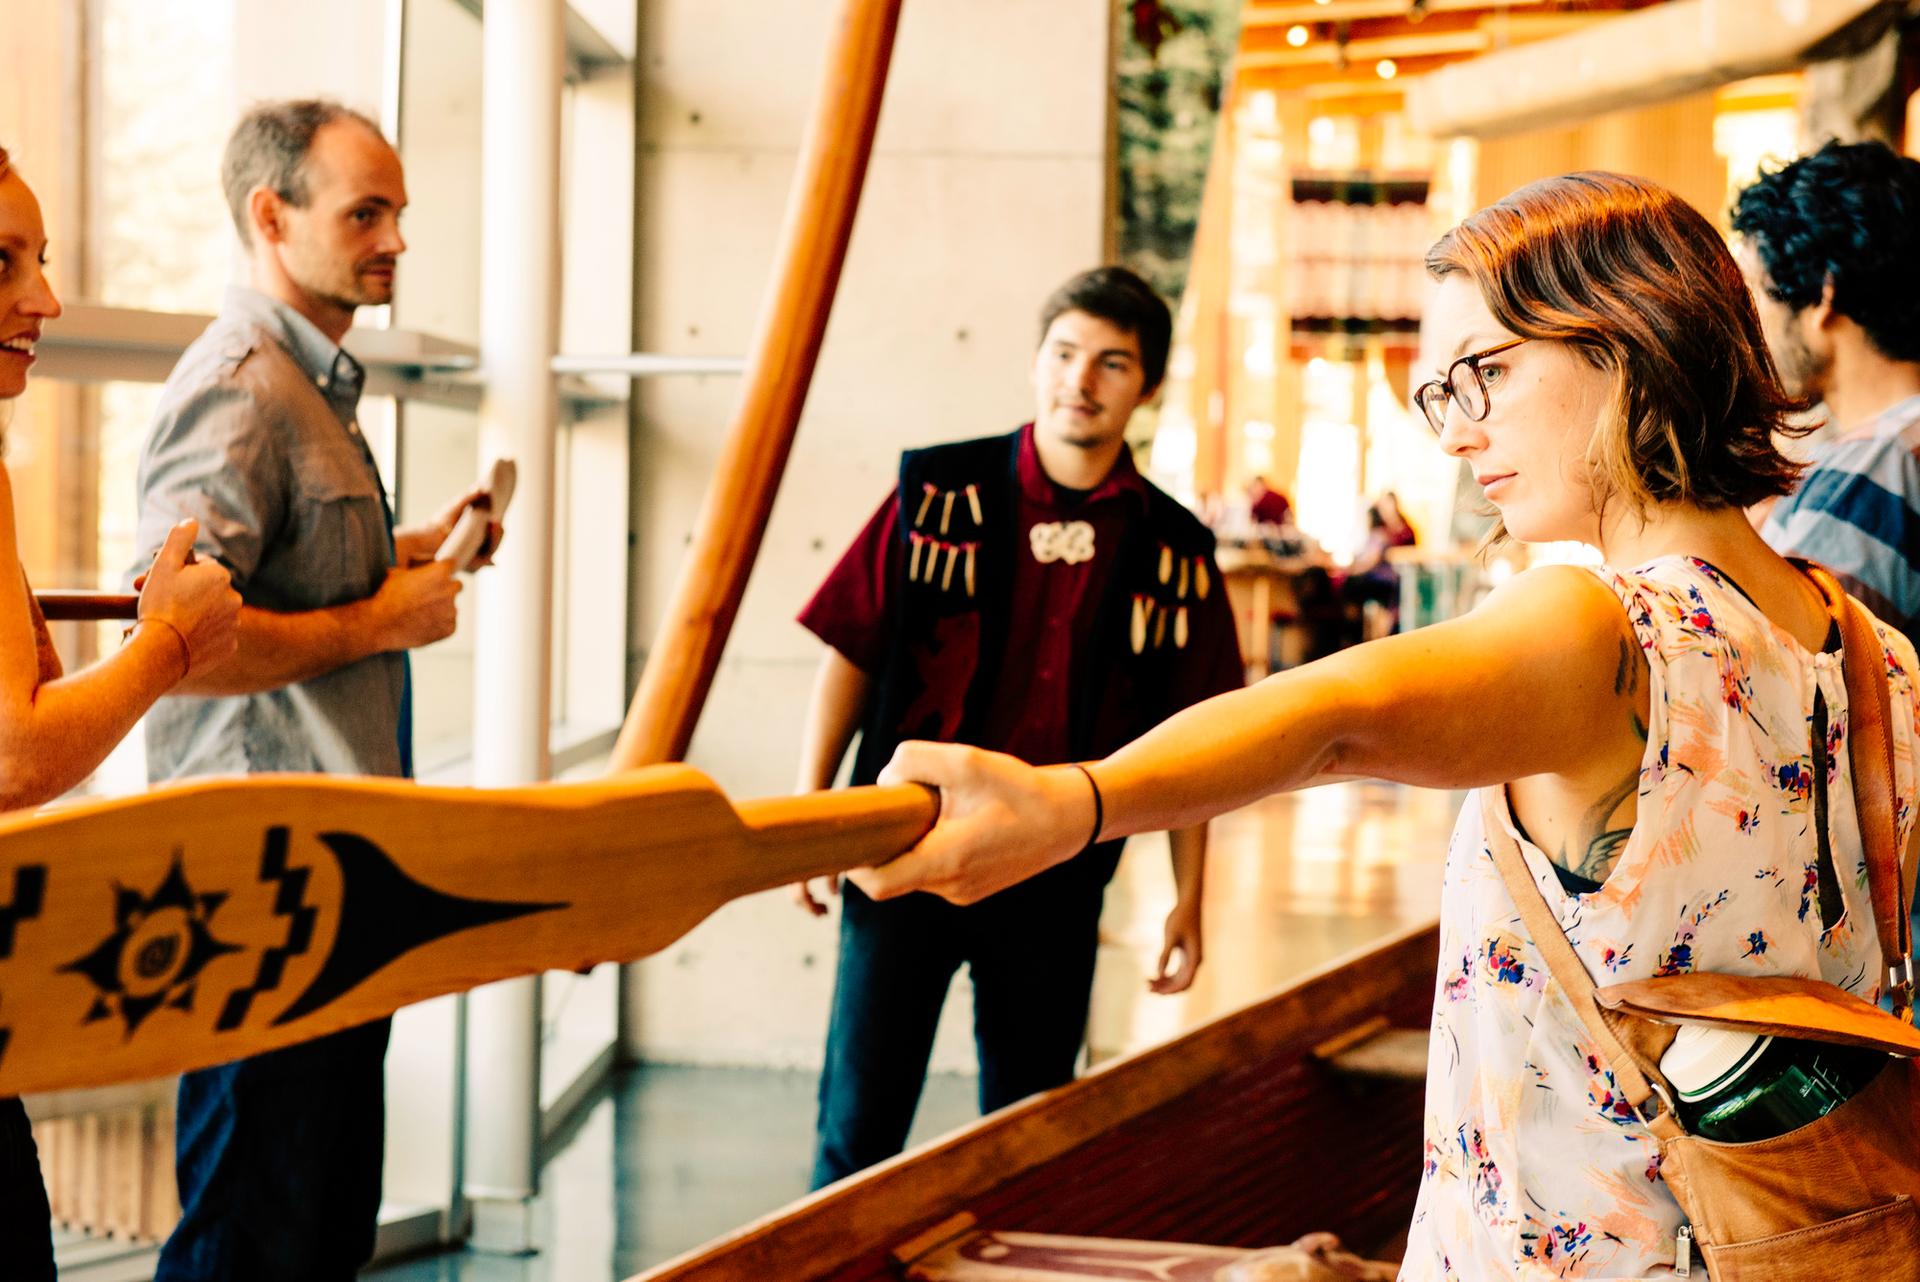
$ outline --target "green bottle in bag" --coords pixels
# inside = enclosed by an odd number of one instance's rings
[[[1869,1084],[1892,1057],[1874,1049],[1761,1035],[1690,1024],[1682,1025],[1659,1066],[1677,1094],[1675,1111],[1688,1133],[1720,1142],[1745,1143],[1774,1138],[1821,1118]]]

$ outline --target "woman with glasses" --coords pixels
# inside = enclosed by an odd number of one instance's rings
[[[20,809],[53,800],[85,780],[153,703],[187,675],[221,662],[233,653],[239,601],[222,566],[188,561],[196,528],[190,520],[175,528],[145,579],[137,623],[120,649],[80,673],[65,675],[21,565],[11,478],[0,461],[0,809]],[[37,199],[0,147],[0,444],[15,401],[23,395],[44,325],[61,314],[61,306],[46,277],[47,240]],[[48,1203],[26,1114],[18,1099],[0,1099],[0,1276],[22,1282],[50,1282],[55,1277]]]
[[[1682,1242],[1680,1209],[1660,1178],[1655,1147],[1567,1002],[1556,997],[1488,851],[1494,824],[1512,837],[1591,974],[1608,983],[1688,970],[1818,976],[1875,1000],[1884,971],[1861,865],[1861,841],[1850,803],[1826,812],[1825,797],[1851,798],[1845,686],[1829,604],[1813,580],[1761,543],[1743,509],[1793,486],[1798,470],[1774,445],[1796,407],[1778,383],[1741,273],[1712,225],[1668,191],[1637,178],[1585,172],[1531,185],[1467,219],[1433,246],[1421,355],[1432,376],[1414,396],[1445,454],[1465,460],[1501,519],[1495,539],[1587,542],[1603,554],[1601,568],[1541,567],[1515,577],[1465,617],[1354,648],[1188,709],[1104,761],[1039,769],[968,747],[905,744],[882,779],[924,781],[942,788],[942,821],[912,853],[854,879],[876,898],[922,889],[969,903],[1071,855],[1091,838],[1192,825],[1272,793],[1355,776],[1482,791],[1461,810],[1445,872],[1421,1188],[1403,1278],[1636,1277],[1666,1272]],[[1898,837],[1910,841],[1915,811],[1915,653],[1906,638],[1881,629],[1891,679]]]

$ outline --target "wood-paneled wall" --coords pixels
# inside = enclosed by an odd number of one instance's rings
[[[1720,227],[1726,226],[1726,164],[1714,151],[1714,97],[1703,93],[1653,107],[1609,113],[1568,128],[1541,130],[1485,141],[1480,145],[1476,204],[1485,206],[1525,183],[1577,170],[1606,169],[1648,177],[1674,190]]]

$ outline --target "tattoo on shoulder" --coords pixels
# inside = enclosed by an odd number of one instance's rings
[[[1638,647],[1621,637],[1618,641],[1618,655],[1614,687],[1616,695],[1630,695],[1638,692],[1640,682],[1641,658]]]
[[[1626,827],[1607,827],[1622,806],[1637,794],[1639,780],[1638,768],[1587,809],[1574,836],[1578,854],[1573,841],[1563,847],[1556,862],[1577,875],[1600,882],[1605,880],[1632,833],[1631,821]]]
[[[1641,679],[1641,665],[1639,649],[1622,637],[1618,642],[1618,659],[1614,681],[1615,695],[1631,699],[1638,695]],[[1637,738],[1643,745],[1648,739],[1647,727],[1638,714],[1637,707],[1629,707],[1630,727]]]
[[[1600,834],[1591,841],[1579,866],[1572,871],[1597,882],[1604,882],[1617,860],[1632,832],[1631,828],[1609,830]]]

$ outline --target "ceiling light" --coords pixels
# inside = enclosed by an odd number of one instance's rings
[[[1392,58],[1380,59],[1376,66],[1376,71],[1379,77],[1384,80],[1391,80],[1398,74],[1398,66]]]
[[[1305,25],[1296,24],[1287,29],[1286,40],[1289,45],[1295,48],[1300,48],[1307,44],[1310,38],[1310,33]]]

